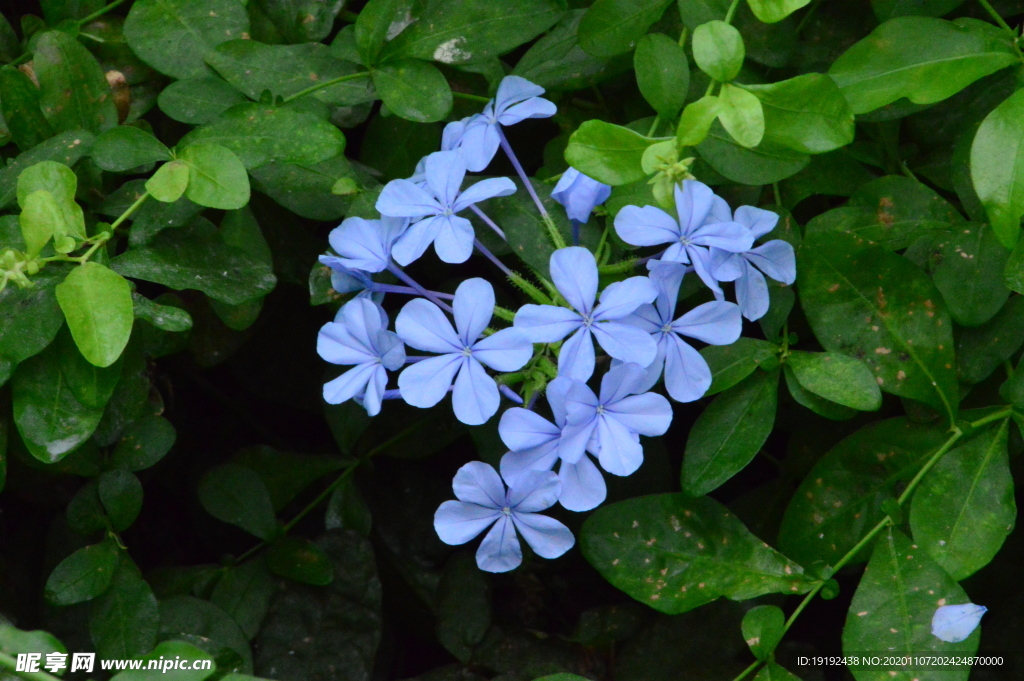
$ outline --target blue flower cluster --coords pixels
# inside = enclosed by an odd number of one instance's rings
[[[502,413],[498,432],[509,450],[500,461],[500,473],[483,462],[468,462],[454,477],[456,501],[442,503],[433,520],[439,537],[448,544],[463,544],[487,530],[476,554],[480,569],[499,573],[516,568],[522,561],[520,534],[538,556],[556,558],[574,546],[573,534],[562,523],[539,513],[557,504],[573,512],[594,509],[606,499],[604,472],[622,477],[634,473],[644,461],[640,437],[664,435],[673,419],[670,401],[652,390],[661,379],[670,398],[686,403],[703,397],[713,379],[707,363],[687,339],[718,345],[732,344],[741,334],[742,318],[759,319],[769,307],[767,276],[789,285],[796,276],[793,248],[781,239],[754,244],[776,226],[777,214],[747,205],[734,211],[706,185],[690,179],[675,187],[675,217],[655,206],[625,206],[614,218],[615,233],[629,245],[665,247],[646,259],[649,274],[617,280],[601,289],[598,263],[593,252],[577,245],[557,249],[550,258],[550,282],[537,275],[550,296],[507,269],[476,237],[471,221],[459,213],[471,211],[500,236],[505,234],[477,205],[487,199],[513,194],[518,186],[508,178],[486,178],[464,187],[467,171],[482,172],[502,148],[544,220],[549,216],[504,135],[503,128],[526,119],[553,116],[557,107],[541,96],[545,90],[520,77],[507,76],[481,114],[447,124],[439,151],[422,158],[412,178],[389,181],[375,203],[381,219],[348,218],[329,235],[333,253],[319,259],[332,270],[332,286],[340,293],[357,293],[319,333],[318,352],[325,361],[352,367],[324,386],[324,399],[333,405],[353,398],[375,416],[385,399],[399,399],[420,408],[434,407],[449,393],[456,418],[468,425],[482,425],[498,412],[502,394],[517,405]],[[512,321],[511,327],[491,329],[496,309],[493,285],[481,277],[463,280],[453,295],[427,290],[402,269],[422,257],[432,244],[440,261],[465,263],[476,248],[535,300],[501,316]],[[611,188],[569,168],[550,193],[571,219],[577,244],[579,227],[611,193]],[[677,298],[684,275],[692,270],[716,297],[677,316]],[[399,310],[392,332],[381,301],[386,293],[415,296]],[[594,342],[612,360],[596,392],[588,385],[599,362]],[[720,282],[734,282],[738,304],[726,301]],[[544,393],[551,419],[536,412],[536,392]],[[391,273],[401,285],[374,281],[373,274]],[[397,389],[388,389],[389,372],[397,372]],[[406,347],[429,354],[407,355]],[[522,384],[522,394],[509,386]]]

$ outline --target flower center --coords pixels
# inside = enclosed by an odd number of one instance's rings
[[[511,516],[511,508],[507,505],[501,509],[501,513],[507,516]]]
[[[671,322],[666,322],[661,328],[661,332],[665,334],[668,334],[672,332]]]
[[[604,404],[599,404],[596,409],[596,414],[598,415],[602,415],[606,412],[606,408]]]
[[[590,313],[581,315],[584,327],[590,328],[594,323],[594,319]]]
[[[447,207],[444,211],[443,214],[445,217],[449,217],[453,215],[453,211],[451,207]]]
[[[688,246],[692,244],[691,243],[687,235],[681,234],[679,238],[679,242],[684,246]]]
[[[472,355],[472,347],[468,346],[464,346],[464,347],[461,354],[466,357],[471,357]]]

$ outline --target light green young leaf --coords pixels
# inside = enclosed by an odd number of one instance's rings
[[[91,155],[94,161],[105,170],[113,172],[124,172],[147,164],[170,159],[169,150],[151,134],[139,128],[131,126],[117,126],[106,131],[99,135],[93,145]]]
[[[1018,241],[1021,228],[1021,219],[1024,214],[1024,90],[1019,90],[988,114],[978,129],[971,147],[970,170],[974,188],[985,209],[994,231],[1000,242],[1008,248],[1014,247]]]
[[[452,92],[444,75],[433,65],[423,61],[414,59],[403,59],[390,61],[372,70],[373,83],[385,105],[394,113],[405,119],[421,123],[437,122],[446,118],[452,108],[453,98]]]
[[[742,36],[736,28],[720,20],[713,20],[698,26],[693,32],[692,45],[694,59],[698,67],[713,79],[720,82],[731,82],[738,74],[745,58],[745,48]]]
[[[762,542],[718,502],[708,497],[690,497],[682,492],[639,497],[600,507],[585,522],[580,537],[580,546],[584,556],[610,583],[651,608],[670,615],[686,612],[723,596],[735,600],[745,600],[769,593],[793,594],[807,592],[809,585],[801,567]]]
[[[632,50],[647,32],[651,25],[659,19],[672,0],[597,0],[588,9],[581,22],[578,33],[580,45],[584,51],[596,57],[606,58]]]
[[[168,640],[160,643],[150,652],[141,658],[143,662],[141,670],[129,670],[121,672],[112,677],[110,681],[203,681],[214,674],[216,670],[213,657],[204,651],[186,642],[177,640]],[[160,665],[181,659],[189,661],[183,669],[163,670]],[[152,669],[146,669],[151,660],[156,666]],[[208,661],[209,667],[202,663]],[[204,668],[194,668],[197,665]]]
[[[100,367],[110,366],[120,356],[130,337],[134,317],[130,286],[123,277],[104,266],[91,261],[74,268],[65,281],[56,287],[56,294],[72,335],[83,356],[91,363]]]
[[[205,510],[218,519],[237,526],[261,539],[267,540],[277,533],[278,529],[273,507],[266,487],[258,475],[250,468],[236,464],[225,464],[210,470],[199,483],[199,499]]]
[[[185,161],[176,159],[162,165],[145,183],[145,190],[157,200],[166,203],[173,203],[179,200],[188,187],[190,175],[190,167]]]
[[[100,595],[109,587],[118,562],[118,547],[114,540],[109,539],[103,542],[80,549],[63,560],[53,571],[48,578],[45,589],[46,600],[53,605],[70,605],[90,600]]]
[[[21,173],[29,167],[44,161],[55,161],[68,166],[74,165],[89,149],[94,139],[93,135],[85,130],[75,130],[54,137],[19,155],[0,170],[0,210],[8,207],[15,201],[17,194],[17,187]]]
[[[697,146],[707,138],[712,125],[722,109],[722,104],[718,97],[709,95],[687,105],[683,111],[677,127],[677,141],[680,146]]]
[[[854,118],[846,99],[829,75],[811,73],[767,85],[744,85],[743,87],[759,99],[764,111],[765,138],[801,153],[819,154],[843,147],[854,140]]]
[[[52,193],[46,190],[40,189],[29,194],[22,203],[22,212],[19,218],[21,233],[25,243],[27,255],[31,258],[37,256],[54,235],[56,229],[62,238],[55,245],[59,252],[66,253],[75,249],[75,242],[66,237],[69,227],[64,220],[64,214]]]
[[[44,655],[51,652],[68,653],[63,643],[51,634],[41,630],[29,631],[23,631],[5,623],[0,623],[0,651],[15,656],[20,653],[40,653]]]
[[[614,186],[637,182],[646,178],[642,168],[642,159],[644,151],[658,140],[645,137],[627,128],[598,120],[585,121],[572,135],[565,152],[565,159],[568,164],[582,173],[600,182]]]
[[[759,145],[765,133],[765,119],[760,100],[750,92],[726,82],[722,87],[719,97],[720,107],[718,117],[725,129],[737,143],[744,147],[750,148]]]
[[[179,152],[177,159],[188,167],[188,181],[185,191],[187,197],[198,205],[226,210],[237,209],[246,205],[250,197],[250,189],[248,175],[242,161],[229,149],[218,144],[206,143],[198,143],[186,147]]]
[[[925,477],[913,497],[909,518],[914,540],[957,581],[963,580],[989,563],[998,552],[1007,536],[1014,528],[1016,516],[1013,479],[1010,471],[1007,446],[1009,421],[1003,420],[945,454]]]
[[[25,168],[17,177],[17,198],[19,205],[23,206],[29,194],[39,190],[49,191],[60,203],[73,202],[77,189],[77,178],[74,172],[65,164],[50,160],[44,160]],[[83,228],[82,237],[86,235]]]
[[[772,605],[761,605],[748,610],[744,615],[741,627],[742,634],[744,639],[757,659],[762,660],[767,660],[771,658],[784,633],[785,615],[779,607]]]
[[[878,384],[867,365],[863,361],[840,353],[832,352],[819,353],[800,351],[792,351],[786,360],[802,386],[813,393],[833,402],[862,411],[875,411],[881,407],[882,397]]]
[[[765,23],[775,23],[784,19],[797,10],[809,4],[811,0],[746,0],[757,19]]]
[[[768,661],[758,672],[753,681],[800,681],[802,680],[774,661]]]
[[[643,96],[657,113],[667,120],[674,118],[684,106],[688,92],[690,79],[689,64],[684,49],[675,41],[661,33],[652,33],[643,37],[638,44],[634,56],[634,64],[637,82]]]

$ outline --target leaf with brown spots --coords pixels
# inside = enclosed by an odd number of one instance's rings
[[[104,72],[94,56],[70,34],[57,30],[44,33],[39,37],[34,54],[34,68],[40,84],[39,102],[44,115],[56,131],[61,132],[82,129],[97,133],[117,125],[118,116],[112,93]]]

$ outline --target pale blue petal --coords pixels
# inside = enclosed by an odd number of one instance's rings
[[[715,196],[710,187],[696,180],[684,180],[682,186],[676,185],[674,192],[678,217],[679,233],[685,235],[691,235],[705,223],[715,203]]]
[[[434,520],[434,527],[440,539],[445,543],[451,545],[461,545],[476,537],[501,516],[500,511],[457,501],[449,500],[441,504],[435,513]]]
[[[497,119],[500,124],[504,126],[512,125],[529,118],[548,118],[557,113],[557,107],[553,102],[539,97],[535,97],[509,107],[500,113]]]
[[[539,556],[548,559],[554,559],[566,553],[575,543],[574,537],[569,529],[559,521],[543,515],[532,513],[513,513],[512,518],[517,529],[524,539]]]
[[[987,611],[986,607],[970,603],[954,605],[946,605],[938,607],[932,618],[932,634],[941,640],[952,643],[958,643],[968,638],[978,626],[982,617]]]
[[[782,240],[772,240],[750,251],[743,256],[765,274],[775,280],[788,285],[794,283],[796,276],[796,268],[795,255],[792,245]]]
[[[709,270],[717,281],[734,281],[742,275],[743,271],[743,255],[715,248],[711,248],[710,253],[710,257]]]
[[[429,154],[425,160],[425,176],[428,188],[440,205],[444,207],[451,207],[457,197],[467,169],[463,154],[456,151],[440,151]]]
[[[546,471],[531,470],[525,472],[517,478],[516,484],[510,486],[507,497],[511,510],[526,513],[531,513],[547,509],[556,503],[561,490],[561,484],[556,474],[550,470]]]
[[[559,351],[558,362],[558,375],[565,376],[581,381],[587,381],[593,373],[595,365],[595,355],[590,327],[582,327],[562,343]],[[638,329],[633,330],[642,333]]]
[[[671,397],[678,402],[691,402],[704,396],[712,381],[712,374],[702,355],[672,333],[666,340],[667,347],[664,376],[666,389]]]
[[[587,422],[595,416],[599,402],[598,398],[587,384],[578,380],[570,379],[569,388],[565,393],[564,404],[566,415],[566,422],[569,426]],[[601,381],[607,380],[607,374]],[[565,380],[564,376],[559,378]],[[563,429],[563,438],[565,433]]]
[[[679,225],[673,217],[661,209],[654,206],[625,206],[617,214],[614,221],[614,225],[616,232],[622,240],[629,244],[637,246],[651,246],[675,242],[680,239],[680,230]]]
[[[731,209],[726,201],[718,195],[714,195],[712,201],[711,209],[705,221],[706,223],[721,222],[730,222],[734,220]]]
[[[704,225],[693,232],[690,239],[691,243],[700,246],[705,246],[717,248],[732,252],[745,252],[753,246],[753,237],[750,231],[738,223],[732,222],[723,222]]]
[[[553,415],[555,419],[555,423],[560,429],[565,427],[566,421],[566,401],[569,391],[573,384],[573,379],[563,376],[556,378],[549,382],[546,388],[545,395]]]
[[[742,330],[742,321],[739,307],[733,303],[722,301],[712,301],[698,306],[684,314],[677,320],[672,323],[672,329],[676,332],[712,345],[730,345],[738,339]]]
[[[540,96],[545,92],[544,88],[520,76],[509,75],[504,77],[499,84],[495,97],[492,101],[494,109],[500,112],[508,107],[531,98]]]
[[[717,300],[724,300],[724,293],[710,270],[710,254],[707,248],[696,246],[687,246],[686,251],[692,263],[695,272],[701,280],[712,292]]]
[[[687,271],[685,267],[673,266],[664,266],[651,269],[650,279],[657,286],[658,294],[655,304],[658,310],[660,319],[663,323],[671,321],[674,317],[674,313],[677,303],[679,289]]]
[[[644,304],[637,308],[633,313],[622,318],[618,322],[636,327],[650,334],[659,333],[666,322],[654,305],[648,304]]]
[[[371,272],[382,272],[389,263],[391,242],[386,234],[380,220],[365,220],[356,216],[343,221],[340,226],[331,231],[329,239],[332,248],[338,253],[340,262],[348,268]],[[398,220],[400,224],[404,223],[404,218],[389,218],[391,222]]]
[[[484,117],[476,118],[467,125],[467,129],[463,135],[460,149],[464,155],[468,170],[475,172],[483,171],[492,161],[500,145],[500,138],[494,124],[487,122]]]
[[[613,475],[624,476],[630,475],[638,469],[643,461],[643,449],[636,434],[614,418],[610,418],[606,415],[597,419],[597,427],[595,432],[598,445],[597,455],[602,468]]]
[[[502,516],[498,522],[493,526],[479,546],[476,556],[478,567],[483,571],[495,573],[501,573],[511,571],[520,565],[522,561],[521,547],[513,524],[508,516]]]
[[[395,332],[380,330],[374,343],[374,348],[377,354],[380,358],[381,364],[388,370],[394,371],[404,365],[406,356],[404,344]]]
[[[562,176],[551,193],[551,198],[565,207],[567,215],[570,219],[582,223],[586,223],[590,216],[595,206],[603,203],[610,197],[611,187],[595,180],[570,167]]]
[[[516,192],[516,184],[510,179],[505,177],[485,179],[475,183],[462,192],[454,202],[453,209],[456,212],[462,211],[472,205],[494,197],[508,196]]]
[[[491,465],[478,461],[472,461],[460,467],[453,479],[453,490],[457,498],[461,501],[499,510],[506,505],[506,490],[501,478]]]
[[[654,260],[648,261],[648,266],[649,270],[657,267],[657,263],[680,263],[684,265],[690,263],[690,255],[688,251],[688,247],[681,242],[672,242],[661,255],[659,260]]]
[[[563,461],[560,466],[558,475],[562,483],[562,491],[559,497],[559,503],[568,510],[578,512],[592,510],[605,501],[607,494],[606,484],[602,474],[589,456],[584,455],[574,464]]]
[[[436,216],[423,219],[411,224],[407,230],[397,239],[392,249],[392,256],[399,265],[406,266],[420,258],[437,236],[445,221],[445,217]]]
[[[420,350],[438,353],[461,353],[463,345],[448,319],[436,305],[424,299],[413,299],[404,306],[396,318],[396,330],[399,336],[407,345]]]
[[[651,364],[654,360],[657,351],[656,342],[649,333],[635,326],[619,322],[600,322],[593,325],[591,329],[594,337],[601,346],[611,357],[626,362],[636,363],[642,368]]]
[[[481,278],[471,278],[464,281],[457,287],[452,304],[457,331],[464,344],[469,347],[478,339],[490,322],[493,313],[495,302],[493,287],[489,282]]]
[[[643,380],[638,383],[635,389],[636,392],[645,392],[653,388],[661,377],[663,372],[665,363],[666,349],[670,341],[671,334],[660,333],[654,338],[657,338],[657,351],[654,359],[651,364],[644,368]],[[616,366],[615,362],[619,362],[619,360],[613,360],[613,366]]]
[[[650,437],[663,435],[670,426],[673,414],[671,405],[665,397],[656,393],[648,392],[637,395],[631,395],[608,405],[604,418],[616,421],[632,432]]]
[[[431,219],[439,221],[439,227],[434,243],[435,250],[439,258],[446,263],[457,264],[465,262],[472,254],[475,234],[471,223],[468,219],[453,215],[451,216],[440,216]]]
[[[593,318],[600,321],[617,320],[631,313],[644,303],[652,303],[658,295],[658,289],[648,276],[635,276],[627,279],[609,284],[601,294],[599,303],[593,312]]]
[[[339,404],[362,394],[379,365],[375,363],[359,364],[327,383],[323,387],[323,399],[329,404]]]
[[[751,321],[759,319],[767,313],[770,305],[770,300],[767,282],[762,274],[753,267],[748,264],[744,275],[736,281],[735,286],[737,301],[744,317]]]
[[[375,207],[382,215],[415,218],[443,213],[444,208],[437,199],[417,184],[405,179],[395,179],[386,184],[376,202]]]
[[[741,206],[735,210],[734,218],[732,219],[750,229],[755,239],[764,236],[773,230],[777,224],[780,216],[774,212],[750,206]]]
[[[460,147],[462,143],[463,136],[472,117],[467,117],[457,121],[449,122],[445,127],[442,134],[441,151],[450,151]]]
[[[513,452],[535,448],[558,438],[560,434],[560,429],[539,414],[524,408],[514,407],[505,411],[500,419],[498,429],[502,442]]]
[[[584,454],[597,428],[598,420],[595,414],[591,413],[588,420],[567,424],[563,431],[558,447],[558,455],[563,462],[577,463]]]
[[[592,253],[584,247],[567,247],[555,251],[550,258],[549,267],[553,283],[569,304],[580,313],[586,314],[590,312],[597,294],[598,284],[598,273],[596,261]]]
[[[321,327],[317,339],[317,351],[321,358],[328,362],[335,364],[360,364],[374,361],[376,357],[372,349],[363,345],[347,330],[343,324],[335,322],[328,322]]]
[[[463,364],[455,381],[452,396],[453,411],[459,421],[468,425],[481,425],[497,412],[500,402],[500,397],[496,382],[486,372],[481,364],[473,359],[467,359]]]
[[[398,384],[401,396],[410,405],[422,408],[432,407],[442,400],[447,393],[457,372],[465,359],[462,355],[447,354],[421,361],[406,367],[398,377]]]
[[[644,365],[633,363],[623,363],[611,368],[601,379],[599,403],[606,405],[612,405],[627,396],[639,392],[644,380]]]
[[[561,307],[542,305],[526,304],[519,309],[514,318],[514,328],[520,330],[529,341],[537,343],[553,343],[561,340],[581,326],[582,320],[577,312]]]
[[[381,409],[383,394],[386,388],[387,380],[387,373],[383,366],[377,364],[370,379],[367,383],[361,399],[363,406],[366,410],[368,415],[372,417],[378,415]]]
[[[543,471],[550,471],[558,459],[558,440],[552,440],[540,446],[520,451],[511,451],[502,456],[500,463],[501,475],[509,485],[515,485],[520,475],[526,471],[532,470]]]
[[[355,298],[347,303],[340,309],[341,317],[346,329],[357,339],[362,347],[373,349],[378,332],[386,325],[386,316],[381,307],[366,298]]]
[[[526,365],[533,356],[533,345],[520,330],[513,328],[506,328],[478,341],[472,348],[472,356],[487,366],[498,371],[507,372],[516,371]]]
[[[370,284],[370,279],[364,272],[348,269],[341,264],[340,259],[334,256],[320,255],[318,261],[332,269],[331,276],[331,286],[337,293],[349,293],[366,289]]]

